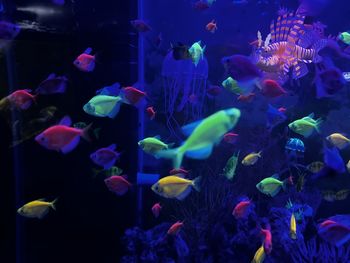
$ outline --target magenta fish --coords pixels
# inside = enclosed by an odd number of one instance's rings
[[[10,94],[7,98],[11,105],[14,106],[19,109],[24,110],[28,109],[33,103],[34,102],[36,102],[36,95],[34,95],[30,94],[31,90],[29,89],[25,89],[23,90],[18,90]]]
[[[118,195],[124,195],[129,189],[132,185],[126,178],[126,176],[124,175],[120,176],[114,175],[104,180],[105,183],[108,189],[112,192]]]
[[[153,205],[151,211],[152,209],[152,212],[155,218],[158,218],[160,214],[160,212],[162,208],[163,207],[159,204],[161,203],[157,203]]]
[[[73,63],[80,71],[87,72],[91,72],[94,70],[95,66],[95,56],[91,55],[92,50],[91,48],[87,48],[84,52],[75,59]]]

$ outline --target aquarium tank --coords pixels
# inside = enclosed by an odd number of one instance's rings
[[[350,263],[350,19],[350,3],[345,0],[109,0],[0,0],[0,100],[1,219],[2,248],[0,262],[33,263],[55,262],[134,263],[152,262],[161,263],[227,263]]]

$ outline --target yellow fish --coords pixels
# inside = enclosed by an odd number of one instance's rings
[[[262,263],[264,261],[265,257],[265,255],[264,246],[262,245],[256,252],[252,261],[250,262],[253,263]]]
[[[350,139],[349,139],[343,135],[339,133],[334,133],[325,138],[329,141],[336,147],[341,150],[345,148],[349,145]]]
[[[36,218],[41,219],[48,213],[50,208],[51,208],[56,211],[56,205],[57,199],[51,202],[48,202],[43,199],[37,199],[39,200],[32,201],[26,204],[17,210],[18,214],[30,218]]]
[[[200,191],[200,187],[199,185],[201,177],[198,177],[193,180],[186,179],[182,177],[179,175],[171,175],[165,177],[161,179],[151,187],[152,190],[159,195],[164,197],[167,198],[175,198],[179,200],[182,200],[187,197],[187,196],[191,191],[191,187],[193,187],[196,191]]]
[[[293,239],[297,239],[296,228],[296,220],[294,214],[295,213],[292,213],[290,221],[290,237]]]
[[[246,166],[250,166],[255,164],[261,156],[262,151],[261,151],[257,153],[254,152],[249,154],[242,160],[242,164]]]

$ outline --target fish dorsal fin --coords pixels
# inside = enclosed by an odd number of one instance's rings
[[[71,126],[72,122],[70,117],[68,116],[64,116],[59,123],[59,125],[67,126]]]
[[[91,54],[92,50],[91,46],[90,48],[89,46],[83,53],[87,54]]]
[[[279,179],[279,175],[280,174],[276,173],[271,176],[272,178]]]
[[[55,73],[50,73],[52,74],[48,74],[50,75],[46,78],[49,79],[53,79],[57,76],[56,75]]]
[[[41,199],[37,199],[36,201],[46,201],[46,198],[39,198]]]
[[[155,135],[157,136],[152,137],[158,140],[161,140],[161,136],[159,135]]]
[[[107,148],[113,151],[116,149],[116,144],[112,144],[107,147]]]
[[[302,119],[306,120],[313,120],[314,116],[314,113],[310,113],[310,114]]]
[[[183,173],[179,173],[172,175],[175,176],[182,178],[185,178],[185,174]]]
[[[189,136],[202,121],[202,119],[197,121],[196,121],[186,125],[181,128],[184,135]]]

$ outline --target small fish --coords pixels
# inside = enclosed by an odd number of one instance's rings
[[[181,167],[177,169],[173,169],[169,171],[170,176],[171,175],[175,175],[180,174],[186,176],[189,174],[189,171],[184,169],[184,168]]]
[[[282,113],[284,113],[288,110],[284,107],[280,107],[279,109],[278,107],[278,111]]]
[[[336,192],[336,200],[340,201],[343,200],[347,199],[348,196],[350,192],[350,189],[341,189],[343,190],[338,190],[340,191]]]
[[[87,72],[91,72],[94,70],[95,66],[95,60],[96,60],[95,56],[91,55],[92,49],[93,48],[87,48],[86,50],[75,59],[73,63],[80,71]]]
[[[110,86],[103,87],[103,88],[96,91],[96,94],[99,95],[117,96],[121,93],[120,92],[121,87],[120,83],[116,82]]]
[[[350,45],[350,33],[348,32],[343,32],[338,35],[338,39],[345,43],[345,44]]]
[[[83,110],[88,114],[97,117],[104,117],[115,118],[116,116],[119,112],[121,103],[125,101],[119,96],[115,97],[116,96],[102,95],[97,95],[90,99],[90,101],[83,106]]]
[[[178,221],[172,225],[167,232],[168,235],[177,235],[183,226],[183,222]]]
[[[224,174],[227,179],[232,180],[234,178],[236,169],[238,163],[239,153],[241,152],[237,151],[239,152],[233,154],[231,158],[227,161],[225,166],[223,170]]]
[[[26,110],[34,103],[36,102],[36,95],[34,95],[30,94],[31,90],[30,89],[27,89],[23,90],[19,90],[15,91],[9,95],[8,94],[7,98],[11,105],[12,106],[16,107],[17,109]]]
[[[272,197],[276,196],[282,188],[285,189],[286,187],[287,182],[291,183],[291,179],[289,178],[285,179],[284,181],[280,181],[277,177],[278,177],[277,174],[276,174],[271,177],[265,178],[260,182],[256,185],[256,187],[260,192]]]
[[[280,85],[277,81],[269,79],[262,81],[261,93],[265,96],[270,98],[274,98],[279,97],[283,95],[287,94],[287,93]]]
[[[272,235],[270,229],[261,229],[261,233],[264,237],[263,246],[264,246],[264,250],[266,254],[270,254],[272,250]]]
[[[323,199],[329,202],[334,202],[336,199],[336,195],[334,194],[337,194],[333,191],[322,191],[322,193]]]
[[[255,152],[251,153],[244,157],[243,161],[242,159],[242,164],[246,166],[251,166],[255,164],[261,156],[262,151],[261,151],[257,153]]]
[[[144,21],[139,19],[137,19],[135,20],[130,21],[130,24],[140,33],[148,32],[149,31],[153,29]]]
[[[202,11],[207,9],[211,6],[204,0],[199,0],[195,2],[193,6],[196,9],[200,11]]]
[[[231,77],[229,77],[222,82],[222,86],[227,90],[237,95],[241,95],[243,92],[243,90],[238,86],[238,82]]]
[[[216,24],[215,20],[213,20],[206,25],[206,30],[212,33],[216,33],[215,32],[217,29],[217,22]]]
[[[238,138],[239,135],[235,133],[231,132],[230,132],[228,133],[227,133],[224,135],[223,140],[227,143],[233,144],[237,142]]]
[[[199,61],[204,59],[204,52],[206,47],[205,45],[202,49],[201,45],[201,41],[197,41],[199,42],[195,42],[188,50],[189,53],[191,57],[193,62],[195,65],[196,66],[198,65]]]
[[[285,114],[274,107],[270,104],[268,104],[268,108],[266,112],[267,116],[267,126],[268,128],[272,128],[284,122],[287,118]]]
[[[214,97],[219,95],[222,91],[222,88],[219,86],[214,85],[210,85],[207,89],[207,94],[211,96],[215,96]]]
[[[320,118],[316,120],[312,119],[314,118],[314,114],[312,113],[309,115],[301,119],[298,119],[289,124],[288,127],[294,132],[303,136],[307,138],[311,136],[315,130],[319,133],[320,133],[320,127],[322,123],[322,119]]]
[[[239,101],[248,103],[252,102],[252,101],[255,97],[255,93],[251,93],[253,92],[249,93],[246,95],[242,95],[244,94],[239,95],[237,99]]]
[[[201,178],[202,177],[197,177],[193,180],[186,179],[176,175],[171,175],[165,177],[161,179],[150,188],[157,194],[166,198],[175,198],[179,200],[182,200],[188,196],[191,191],[192,186],[196,191],[200,191],[200,187],[199,185]]]
[[[152,207],[151,209],[153,214],[155,218],[158,218],[160,214],[160,212],[162,208],[163,207],[159,204],[161,203],[155,203]]]
[[[35,137],[36,142],[47,149],[52,150],[59,151],[65,154],[75,149],[79,142],[81,136],[88,141],[90,141],[90,136],[89,138],[88,132],[91,126],[91,124],[84,129],[79,129],[71,127],[71,120],[69,116],[65,116],[58,125],[51,126]]]
[[[148,116],[150,119],[151,120],[153,120],[154,119],[156,115],[156,110],[155,112],[154,107],[151,106],[146,108],[146,112]]]
[[[322,191],[322,193],[323,199],[329,202],[339,201],[347,199],[348,195],[349,195],[350,191],[349,189],[342,189],[344,190],[339,190],[338,192],[327,190],[329,191]]]
[[[241,201],[235,206],[233,211],[232,214],[236,219],[242,219],[247,218],[247,217],[253,208],[253,204],[252,204],[251,200],[244,200],[242,201]]]
[[[36,218],[41,219],[48,213],[50,208],[51,208],[56,211],[56,207],[57,199],[51,202],[48,202],[43,199],[40,199],[33,201],[26,204],[17,210],[18,214],[25,217],[32,218]]]
[[[114,163],[119,159],[120,155],[121,154],[115,151],[117,145],[113,144],[105,148],[101,148],[99,149],[95,152],[90,155],[90,159],[96,164],[103,167],[106,170],[112,167],[113,167]]]
[[[338,133],[334,133],[330,135],[325,138],[330,142],[336,147],[340,150],[341,150],[349,146],[350,139],[349,139],[342,134]]]
[[[157,158],[165,158],[173,160],[173,167],[177,168],[181,167],[182,161],[184,156],[194,159],[207,159],[211,155],[214,146],[220,142],[224,134],[233,129],[237,123],[240,117],[240,110],[233,108],[219,111],[203,119],[186,125],[182,127],[183,133],[188,136],[187,140],[179,147],[174,149],[158,151],[156,155]]]
[[[261,246],[256,252],[252,261],[250,262],[253,263],[262,263],[265,259],[266,255],[265,254],[264,247],[262,244]]]
[[[297,229],[296,231],[297,224],[296,226],[296,220],[293,212],[290,219],[290,238],[293,239],[297,239],[297,231],[296,233]]]
[[[127,176],[122,176],[114,175],[110,177],[105,179],[104,181],[106,186],[107,186],[108,190],[120,196],[125,194],[129,189],[132,186],[130,182],[125,178]]]
[[[47,79],[41,82],[35,92],[39,94],[50,95],[48,94],[64,93],[66,90],[68,82],[68,80],[66,77],[62,76],[57,76],[53,73],[47,77]]]
[[[123,100],[123,102],[128,104],[135,105],[139,103],[147,94],[144,92],[133,87],[125,87],[120,91],[120,95]]]
[[[306,166],[307,170],[314,174],[320,172],[324,167],[325,166],[323,162],[319,161],[317,161],[310,163],[307,167]]]
[[[174,145],[172,144],[166,144],[160,140],[160,136],[156,136],[154,137],[150,137],[144,138],[144,139],[139,141],[138,144],[140,147],[145,153],[154,154],[159,151],[168,149]]]
[[[338,149],[336,147],[330,148],[326,146],[324,146],[324,161],[325,165],[331,168],[339,173],[343,173],[346,171],[344,162],[340,154]]]

